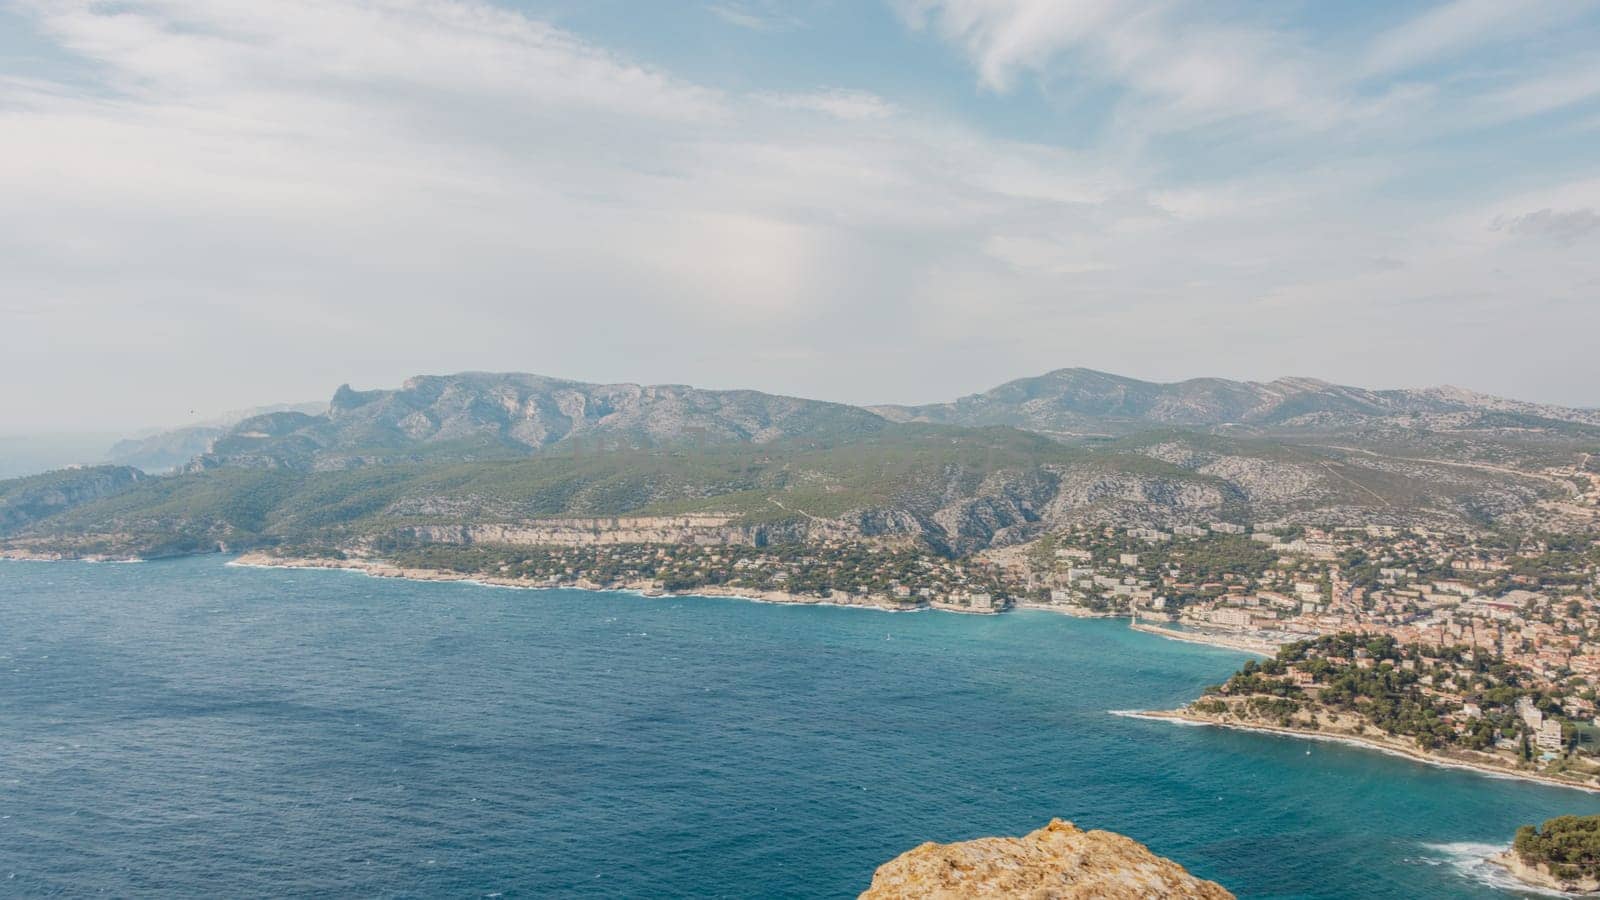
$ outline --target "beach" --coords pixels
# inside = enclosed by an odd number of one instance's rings
[[[1130,628],[1144,633],[1156,635],[1168,639],[1241,651],[1271,658],[1276,655],[1280,645],[1267,640],[1203,632],[1182,632],[1160,626],[1135,621],[1130,623]]]

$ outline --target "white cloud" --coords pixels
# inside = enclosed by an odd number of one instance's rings
[[[1593,208],[1555,209],[1546,207],[1532,212],[1509,216],[1497,216],[1491,223],[1491,230],[1507,232],[1514,235],[1541,238],[1567,244],[1600,231],[1600,213]]]
[[[1600,96],[1600,76],[1587,43],[1560,44],[1549,39],[1600,10],[1589,0],[1530,0],[1524,4],[1488,0],[1447,0],[1396,26],[1342,46],[1313,40],[1268,14],[1249,19],[1214,5],[1170,3],[1165,0],[1082,0],[891,0],[909,26],[933,33],[958,48],[969,59],[982,86],[1001,93],[1013,90],[1020,76],[1032,74],[1044,85],[1096,86],[1117,93],[1120,127],[1136,139],[1240,120],[1253,120],[1297,132],[1382,128],[1414,138],[1550,111]],[[1485,47],[1513,44],[1521,41],[1544,63],[1532,72],[1527,66],[1474,79],[1456,71],[1433,80],[1397,80],[1394,75]]]
[[[1511,119],[1543,114],[1587,101],[1600,96],[1600,63],[1591,59],[1554,71],[1534,74],[1487,94],[1483,99],[1482,106],[1487,115],[1494,118]]]
[[[1487,208],[1474,209],[1458,217],[1452,224],[1463,240],[1475,240],[1486,247],[1539,259],[1544,266],[1589,272],[1596,255],[1587,249],[1600,234],[1600,176],[1563,181],[1503,198]]]
[[[1073,275],[1103,271],[1107,266],[1083,255],[1083,251],[1075,247],[1068,241],[1031,235],[1002,235],[991,236],[984,242],[984,250],[993,257],[1019,269],[1057,275]]]
[[[1218,23],[1181,15],[1178,7],[1160,0],[1061,2],[1057,0],[899,0],[897,7],[912,26],[929,29],[962,48],[979,73],[982,84],[997,91],[1009,90],[1021,72],[1047,75],[1057,70],[1064,56],[1073,59],[1076,78],[1090,72],[1160,104],[1167,122],[1176,127],[1234,116],[1264,114],[1304,124],[1324,125],[1340,112],[1337,102],[1320,89],[1311,49],[1285,35],[1269,29]]]
[[[373,88],[465,94],[527,104],[530,110],[596,109],[634,116],[703,120],[718,113],[718,94],[623,60],[564,31],[476,0],[373,0],[361,3],[282,0],[267,4],[238,0],[156,0],[109,5],[87,0],[30,2],[41,26],[70,50],[109,64],[114,86],[135,95],[196,100],[240,99],[241,87],[258,91],[353,92]]]
[[[1368,51],[1365,66],[1369,74],[1402,69],[1430,62],[1476,47],[1523,38],[1593,11],[1593,5],[1585,0],[1522,0],[1515,2],[1500,0],[1449,0],[1425,11],[1409,21],[1378,36]]]
[[[709,4],[705,10],[728,24],[758,32],[772,32],[787,31],[804,26],[803,21],[770,1],[757,4],[729,0],[725,2]]]
[[[72,1],[28,4],[33,19],[82,67],[59,79],[0,77],[0,222],[1,269],[0,379],[17,385],[59,372],[47,390],[8,393],[0,420],[16,424],[84,414],[77,397],[149,422],[183,411],[321,395],[344,380],[380,385],[419,371],[502,367],[597,379],[697,381],[863,401],[940,399],[1029,371],[1077,363],[1152,375],[1390,372],[1471,357],[1472,336],[1402,306],[1385,320],[1386,301],[1487,291],[1506,276],[1554,303],[1597,274],[1593,264],[1484,229],[1493,216],[1597,207],[1588,194],[1527,196],[1462,213],[1387,197],[1385,186],[1408,172],[1404,159],[1302,155],[1287,163],[1199,173],[1114,131],[1136,117],[1168,118],[1158,128],[1250,115],[1308,124],[1345,110],[1346,99],[1307,80],[1293,40],[1231,25],[1178,33],[1164,5],[1109,20],[1109,7],[951,0],[907,7],[906,16],[961,41],[996,89],[1053,67],[1058,54],[1087,54],[1101,78],[1128,80],[1137,96],[1106,137],[1069,149],[995,137],[950,115],[931,115],[876,93],[847,88],[739,94],[631,60],[570,32],[476,0],[132,0],[114,5]],[[1219,356],[1216,347],[1249,333],[1249,359]],[[1557,342],[1596,322],[1579,309]],[[1416,351],[1401,339],[1419,333],[1445,335]],[[1393,339],[1365,338],[1378,320]]]
[[[887,118],[895,115],[898,111],[894,104],[873,93],[859,90],[832,89],[802,93],[778,93],[761,95],[761,99],[775,106],[783,108],[814,111],[845,120],[861,121]]]
[[[1110,26],[1126,8],[1111,0],[1091,0],[1079,3],[1061,3],[1048,0],[899,0],[900,11],[915,27],[932,27],[944,37],[961,45],[975,63],[986,86],[1001,91],[1009,88],[1019,70],[1041,68],[1059,52],[1094,39],[1096,33]]]

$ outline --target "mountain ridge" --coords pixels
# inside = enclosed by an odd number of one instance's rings
[[[1173,427],[1267,435],[1343,434],[1361,430],[1411,436],[1427,433],[1544,434],[1600,440],[1600,413],[1502,398],[1452,386],[1374,390],[1297,376],[1257,382],[1204,377],[1169,383],[1145,381],[1084,368],[1063,368],[946,402],[916,406],[860,406],[747,390],[709,390],[684,384],[592,383],[528,373],[467,372],[409,377],[397,388],[358,391],[341,384],[322,415],[282,411],[252,417],[217,435],[190,468],[230,466],[324,469],[434,459],[477,459],[527,455],[578,442],[637,449],[728,443],[761,444],[788,437],[833,440],[877,432],[890,422],[967,426],[1010,426],[1062,438],[1111,437]]]
[[[422,375],[410,377],[397,389],[356,391],[347,384],[336,390],[325,415],[273,414],[247,419],[219,437],[211,449],[191,464],[192,469],[231,466],[325,469],[439,458],[472,459],[525,455],[580,441],[636,449],[724,443],[766,443],[783,438],[808,437],[820,440],[875,432],[888,423],[881,417],[859,407],[747,390],[705,390],[686,385],[595,384],[526,373],[463,372],[450,375]]]
[[[870,409],[751,391],[711,391],[684,385],[595,384],[517,372],[414,376],[397,388],[359,391],[342,384],[323,413],[275,411],[237,423],[173,476],[112,479],[88,470],[29,485],[0,481],[0,539],[27,552],[137,555],[316,541],[344,543],[414,530],[510,527],[551,517],[710,514],[723,516],[744,535],[914,541],[949,555],[1020,542],[1071,523],[1162,528],[1219,521],[1294,525],[1544,529],[1600,527],[1600,516],[1583,496],[1590,472],[1600,474],[1600,429],[1581,411],[1548,408],[1449,388],[1380,392],[1294,377],[1261,384],[1202,378],[1165,386],[1082,369],[1065,369],[934,407]]]
[[[1372,389],[1352,387],[1305,376],[1284,376],[1265,383],[1205,377],[1172,382],[1146,381],[1085,368],[1069,367],[1010,381],[989,390],[941,403],[918,405],[878,405],[866,407],[892,420],[952,424],[1003,424],[1057,432],[1094,424],[1152,424],[1209,427],[1248,425],[1271,427],[1314,423],[1317,416],[1367,421],[1400,417],[1501,412],[1600,428],[1600,412],[1509,399],[1447,385],[1420,389]]]

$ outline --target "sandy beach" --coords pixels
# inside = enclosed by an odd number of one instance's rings
[[[1242,651],[1266,657],[1275,657],[1280,645],[1267,641],[1241,637],[1200,632],[1182,632],[1159,626],[1134,621],[1129,624],[1131,629],[1145,633],[1156,635],[1167,639]]]
[[[1057,604],[1022,602],[1013,604],[1013,609],[1049,612],[1076,618],[1094,619],[1115,618],[1126,618],[1126,614],[1107,611],[1097,611],[1086,607]]]

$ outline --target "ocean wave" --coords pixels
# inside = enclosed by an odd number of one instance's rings
[[[451,580],[451,583],[456,583],[491,589],[516,590],[538,590],[542,588],[534,585],[523,585],[496,583],[469,578]]]
[[[1198,727],[1208,727],[1210,723],[1166,716],[1152,714],[1143,710],[1108,710],[1107,713],[1112,716],[1149,721],[1157,721],[1181,726]]]
[[[1490,857],[1505,850],[1506,846],[1475,842],[1456,842],[1440,844],[1424,844],[1426,855],[1419,856],[1415,861],[1428,865],[1447,867],[1462,877],[1497,890],[1529,896],[1569,897],[1574,895],[1552,889],[1527,884],[1516,879],[1505,870],[1490,861]]]
[[[356,567],[342,567],[242,562],[238,560],[232,560],[224,563],[224,567],[248,569],[270,570],[315,571],[339,572],[363,575],[371,574],[366,570]]]
[[[0,556],[0,562],[60,564],[67,563],[98,565],[129,565],[147,563],[147,559],[137,558],[62,558]]]

